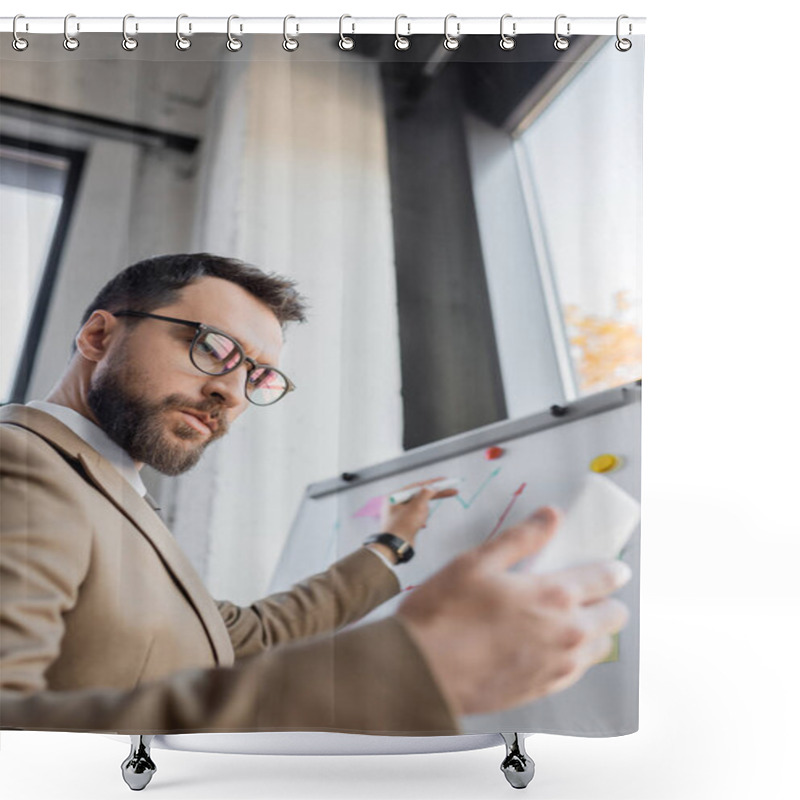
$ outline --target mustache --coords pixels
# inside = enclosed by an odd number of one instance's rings
[[[203,414],[207,414],[217,422],[217,428],[211,438],[218,438],[228,432],[229,425],[223,404],[219,401],[211,399],[198,403],[180,395],[174,394],[165,398],[161,404],[162,408],[166,410],[179,409],[184,409],[196,411]]]

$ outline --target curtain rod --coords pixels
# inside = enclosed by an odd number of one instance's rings
[[[553,34],[556,26],[556,17],[516,17],[507,14],[502,17],[461,17],[449,14],[446,23],[443,17],[409,17],[402,15],[397,18],[343,16],[345,17],[232,17],[230,23],[228,17],[198,17],[181,14],[180,18],[164,17],[136,17],[129,14],[124,27],[128,36],[159,33],[175,33],[179,29],[183,36],[201,33],[228,34],[229,30],[237,36],[253,34],[288,34],[294,38],[307,34],[341,34],[345,35],[374,34],[413,36],[417,34],[432,34],[457,36],[491,34],[511,36],[530,34]],[[68,35],[76,37],[88,33],[122,33],[123,25],[122,17],[41,17],[18,15],[16,29],[17,34],[64,34],[66,25]],[[561,35],[635,35],[644,33],[645,17],[600,18],[580,18],[558,15],[558,30]],[[14,29],[14,17],[0,17],[0,32],[11,33]]]

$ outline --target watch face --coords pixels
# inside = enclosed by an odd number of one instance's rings
[[[399,562],[404,562],[410,560],[413,554],[413,550],[410,544],[404,541],[396,550]]]
[[[364,542],[365,545],[374,542],[383,544],[391,549],[397,558],[397,563],[403,563],[410,560],[414,556],[414,551],[410,543],[390,533],[383,533],[370,536]]]

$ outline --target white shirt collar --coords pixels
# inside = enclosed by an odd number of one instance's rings
[[[126,451],[114,442],[110,438],[100,427],[76,411],[68,407],[44,401],[31,401],[25,405],[49,414],[57,419],[69,428],[78,436],[112,464],[123,477],[127,480],[140,496],[144,497],[147,491],[134,461]]]

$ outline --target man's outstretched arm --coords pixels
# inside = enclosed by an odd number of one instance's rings
[[[294,585],[291,589],[265,597],[248,606],[239,606],[228,601],[218,601],[217,605],[228,630],[237,660],[281,644],[337,630],[361,618],[400,591],[400,585],[394,572],[365,546],[336,562],[328,569]]]
[[[279,644],[337,630],[360,619],[400,591],[401,587],[396,575],[382,560],[396,560],[392,551],[379,543],[356,550],[333,564],[330,568],[294,585],[291,589],[261,599],[248,606],[239,606],[227,601],[217,603],[232,642],[236,658],[252,655]],[[431,478],[410,484],[406,488],[420,488],[419,493],[404,504],[394,504],[384,501],[379,530],[392,533],[414,546],[420,529],[424,527],[429,516],[431,500],[449,497],[457,493],[455,489],[435,490],[428,486],[441,478]]]

